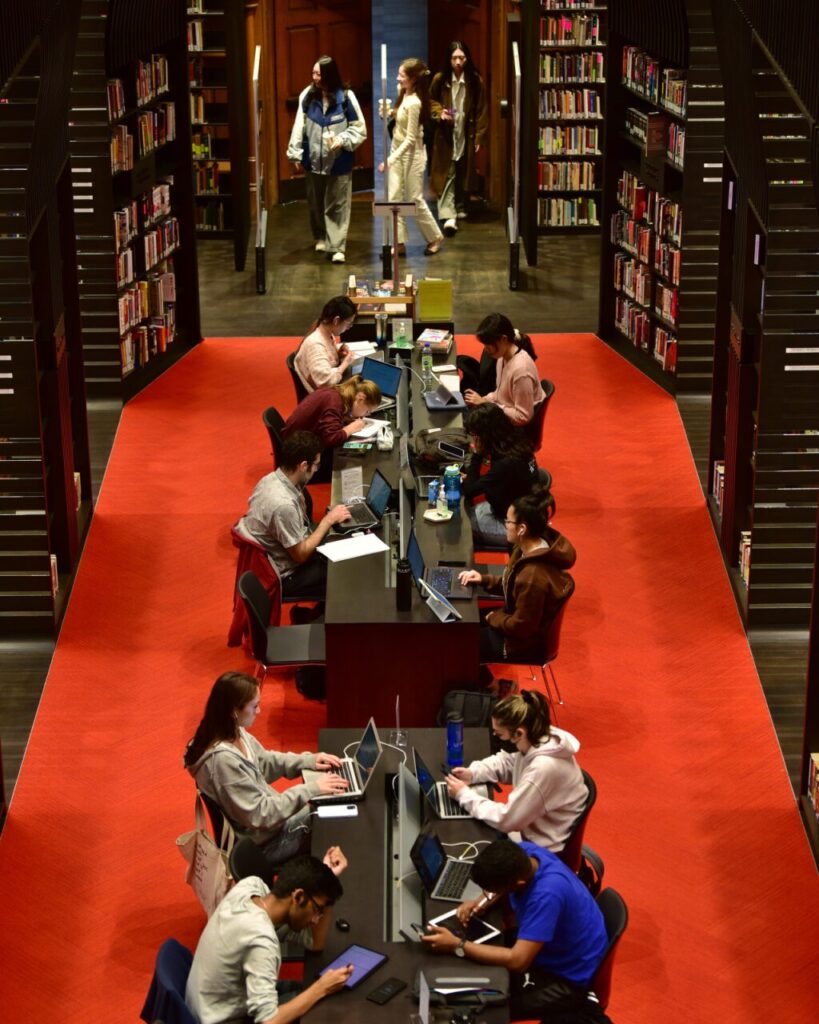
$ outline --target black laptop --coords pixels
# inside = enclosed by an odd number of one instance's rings
[[[403,372],[402,368],[391,363],[379,360],[368,356],[364,358],[360,372],[363,378],[371,381],[377,385],[382,395],[382,401],[375,411],[379,411],[393,407],[396,401],[396,397],[400,386]]]
[[[407,546],[407,557],[413,577],[417,586],[419,581],[423,581],[444,597],[453,600],[469,600],[473,598],[475,588],[462,585],[458,579],[459,574],[464,571],[464,567],[439,566],[427,567],[425,563],[414,529],[410,534]]]
[[[385,512],[392,493],[392,488],[390,484],[380,471],[376,469],[371,480],[365,500],[345,503],[351,515],[349,519],[332,527],[335,533],[346,534],[363,529],[372,529],[380,524]]]

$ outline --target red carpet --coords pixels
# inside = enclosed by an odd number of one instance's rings
[[[674,402],[590,335],[536,338],[541,372],[556,382],[541,459],[554,475],[559,527],[578,547],[577,591],[569,611],[557,671],[566,704],[560,722],[582,739],[582,763],[598,781],[599,797],[586,837],[606,860],[606,881],[624,893],[632,920],[619,952],[610,1011],[617,1024],[805,1023],[816,1019],[815,988],[819,925],[816,877],[757,678],[736,612]],[[203,922],[173,840],[192,823],[193,787],[180,762],[212,680],[224,669],[248,667],[241,654],[225,648],[235,561],[228,530],[271,461],[259,412],[270,403],[289,411],[292,391],[283,363],[290,340],[239,339],[207,341],[127,406],[0,849],[2,1021],[135,1022],[148,985],[156,948],[170,934],[193,946]],[[323,710],[275,682],[265,688],[257,733],[268,746],[313,747]]]

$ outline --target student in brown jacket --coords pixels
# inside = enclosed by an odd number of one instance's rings
[[[572,544],[556,530],[549,526],[549,519],[554,508],[553,498],[546,488],[538,486],[528,495],[517,499],[509,506],[505,520],[507,541],[515,546],[502,576],[483,575],[472,569],[459,574],[461,584],[480,584],[489,592],[502,593],[504,601],[502,608],[491,611],[487,616],[480,635],[480,659],[483,664],[493,664],[508,660],[539,663],[543,655],[543,638],[546,626],[553,619],[568,591],[572,577],[567,572],[575,563],[576,553]]]

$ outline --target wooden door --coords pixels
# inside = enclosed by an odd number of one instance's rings
[[[311,81],[311,69],[320,55],[328,54],[336,60],[344,82],[351,87],[360,103],[369,131],[372,126],[372,71],[370,3],[365,0],[275,0],[275,59],[278,159],[278,175],[282,185],[296,176],[292,165],[287,160],[286,151],[300,93]],[[356,153],[356,167],[372,168],[373,160],[372,138],[368,138]],[[281,198],[287,198],[286,185],[280,193]]]

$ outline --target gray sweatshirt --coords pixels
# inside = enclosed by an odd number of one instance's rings
[[[266,750],[258,740],[241,727],[240,733],[250,755],[245,758],[232,743],[221,742],[206,750],[198,760],[188,768],[200,790],[219,804],[240,836],[246,835],[262,846],[280,832],[286,821],[320,792],[315,782],[298,784],[280,793],[268,784],[282,778],[292,779],[299,776],[305,768],[316,769],[316,754],[308,752],[297,754]]]

